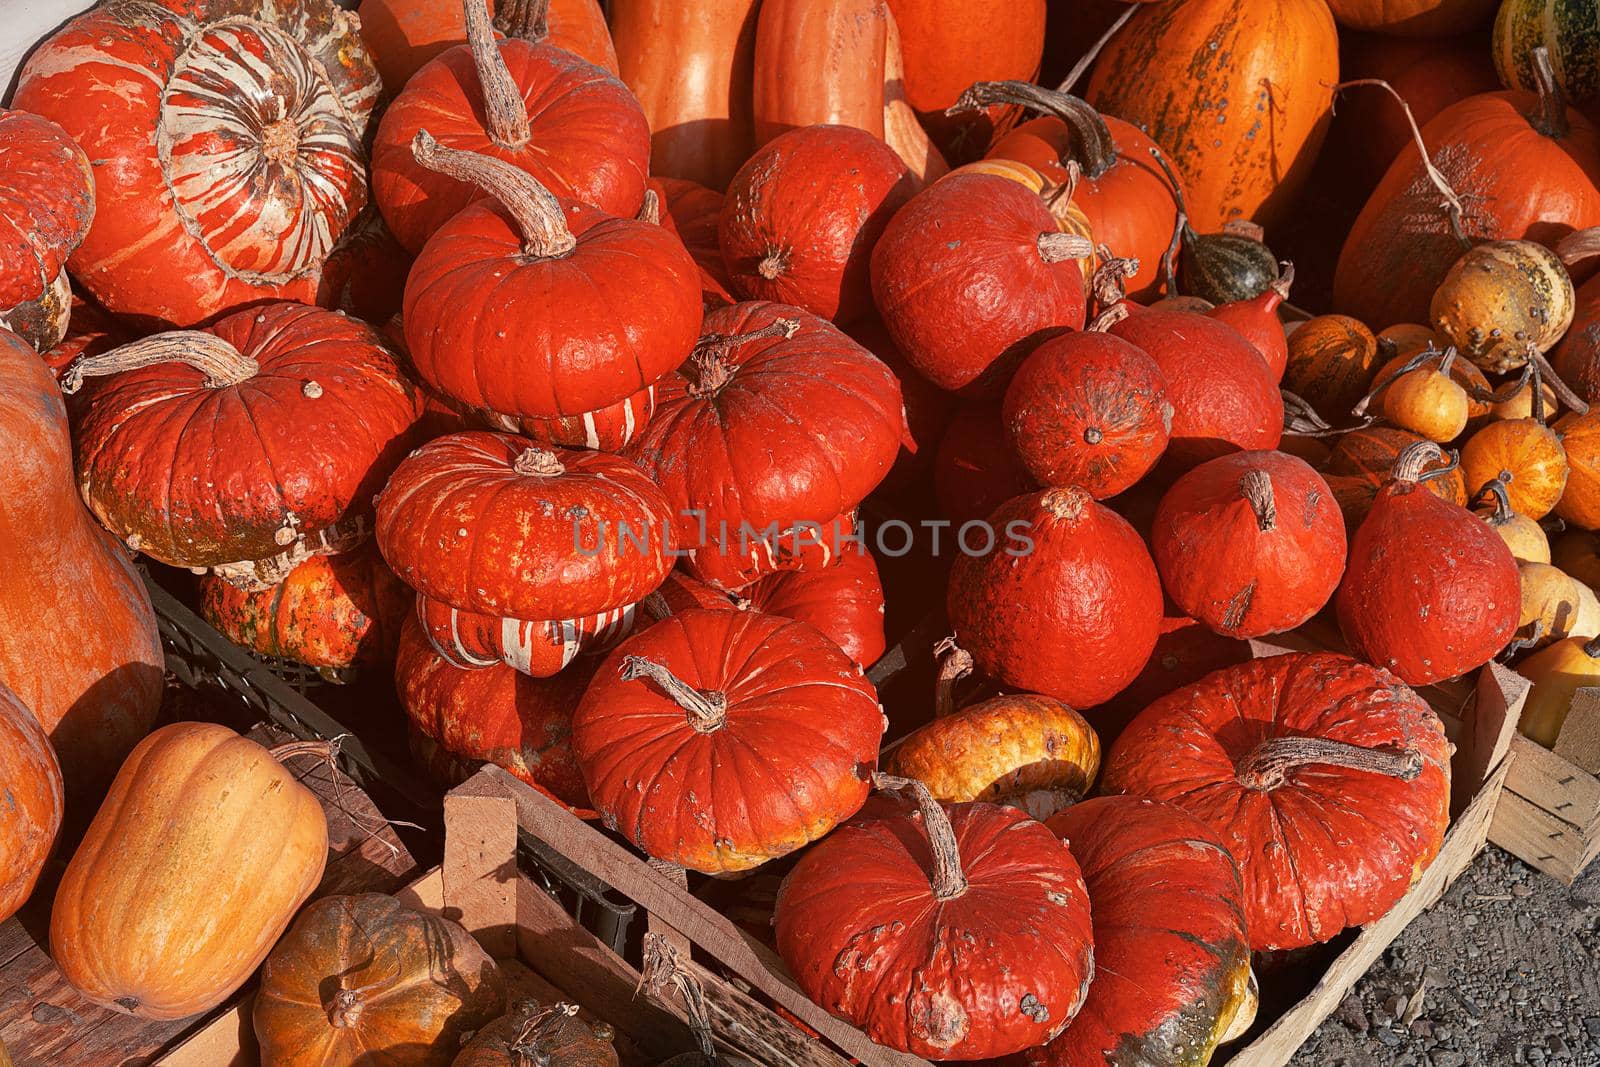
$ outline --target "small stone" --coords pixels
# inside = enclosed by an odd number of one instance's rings
[[[1431,1020],[1423,1019],[1417,1019],[1410,1024],[1410,1032],[1415,1036],[1425,1038],[1431,1036],[1433,1032],[1434,1025]]]
[[[1386,1047],[1393,1048],[1398,1047],[1401,1043],[1401,1037],[1388,1028],[1382,1028],[1377,1031],[1376,1036],[1378,1041]]]
[[[1561,1057],[1566,1057],[1570,1055],[1570,1050],[1564,1039],[1560,1035],[1552,1034],[1546,1038],[1546,1047],[1551,1055]]]
[[[1353,1031],[1364,1034],[1370,1030],[1370,1023],[1358,997],[1352,994],[1345,997],[1335,1010],[1335,1018]]]
[[[1584,1029],[1590,1038],[1600,1042],[1600,1017],[1593,1016],[1583,1018],[1583,1025]]]
[[[1534,891],[1524,883],[1519,883],[1511,886],[1511,892],[1514,897],[1523,898],[1531,897]]]
[[[1406,1009],[1408,1001],[1406,997],[1396,994],[1388,998],[1385,1003],[1385,1008],[1389,1018],[1398,1019]]]
[[[1466,1061],[1465,1055],[1455,1050],[1441,1049],[1430,1053],[1429,1060],[1431,1067],[1465,1067]]]
[[[1524,986],[1518,985],[1511,990],[1511,999],[1513,1003],[1520,1005],[1527,1004],[1531,998],[1528,990]]]
[[[1479,921],[1476,915],[1469,913],[1462,916],[1462,921],[1464,926],[1470,928],[1474,928],[1478,926]]]

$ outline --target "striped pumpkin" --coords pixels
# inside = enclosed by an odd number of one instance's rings
[[[1029,188],[1044,200],[1061,231],[1082,236],[1092,241],[1094,237],[1089,217],[1074,201],[1071,196],[1061,191],[1062,187],[1028,164],[1006,158],[988,158],[964,165],[951,171],[947,177],[958,174],[987,174],[1003,177]],[[1097,265],[1097,257],[1092,256],[1078,261],[1084,275],[1086,286],[1090,283]]]
[[[629,604],[574,619],[538,621],[492,616],[461,610],[425,596],[417,596],[417,614],[426,635],[435,652],[456,667],[466,670],[487,668],[502,663],[534,678],[551,677],[570,664],[579,653],[604,653],[633,630],[636,606]]]
[[[1501,82],[1508,88],[1537,91],[1532,55],[1537,46],[1547,48],[1556,81],[1572,101],[1586,101],[1600,93],[1600,0],[1502,0],[1494,27],[1492,43],[1493,60]]]

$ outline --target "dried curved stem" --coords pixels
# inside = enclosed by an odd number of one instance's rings
[[[661,224],[661,199],[654,189],[646,188],[640,209],[635,218],[640,221],[656,225]]]
[[[549,449],[537,447],[530,447],[522,451],[514,460],[512,466],[514,471],[519,475],[554,477],[565,473],[566,469],[555,452]]]
[[[1139,3],[1131,2],[1126,4],[1126,9],[1078,61],[1064,79],[1057,89],[1062,92],[1070,92],[1107,44],[1141,7]]]
[[[715,1066],[719,1061],[702,985],[697,976],[690,973],[680,960],[675,946],[662,934],[650,932],[643,936],[643,964],[639,986],[658,1000],[663,1000],[668,982],[675,986],[683,1002],[691,1032],[695,1038],[704,1064]]]
[[[69,396],[81,389],[85,378],[107,376],[131,370],[172,362],[183,362],[204,374],[203,384],[206,388],[219,389],[237,385],[252,378],[260,370],[257,362],[220,337],[204,331],[178,330],[156,334],[97,355],[83,356],[73,362],[63,376],[61,388]]]
[[[1413,781],[1423,768],[1423,755],[1416,749],[1406,748],[1399,751],[1359,746],[1327,738],[1285,736],[1268,739],[1260,743],[1235,765],[1236,779],[1245,788],[1257,791],[1269,791],[1283,786],[1289,773],[1302,766],[1313,765],[1333,766],[1383,775],[1403,781]]]
[[[1358,417],[1364,415],[1371,403],[1382,391],[1405,375],[1423,367],[1432,362],[1439,361],[1441,373],[1448,373],[1448,361],[1454,357],[1455,351],[1454,347],[1441,351],[1430,342],[1427,348],[1414,356],[1379,380],[1375,380],[1367,394],[1361,398],[1350,412]]]
[[[1057,231],[1040,233],[1036,246],[1041,259],[1046,263],[1052,264],[1072,260],[1080,260],[1093,256],[1095,250],[1092,240],[1081,235]]]
[[[555,1036],[562,1023],[578,1015],[580,1008],[575,1004],[560,1002],[546,1007],[533,1001],[523,1001],[518,1008],[518,1032],[509,1045],[510,1059],[515,1067],[548,1067],[551,1061],[550,1052],[545,1046]]]
[[[1542,135],[1556,139],[1562,139],[1570,133],[1570,123],[1567,117],[1567,103],[1561,87],[1555,78],[1547,48],[1542,45],[1532,49],[1531,56],[1534,77],[1537,87],[1540,110],[1538,116],[1529,116],[1531,123]]]
[[[1493,512],[1484,519],[1492,526],[1503,526],[1510,522],[1514,516],[1510,504],[1504,479],[1497,477],[1484,483],[1469,501],[1469,507],[1474,507],[1486,500],[1494,500]]]
[[[1535,648],[1540,644],[1545,632],[1545,621],[1541,618],[1535,618],[1529,625],[1529,634],[1525,637],[1513,637],[1501,651],[1499,655],[1502,661],[1506,661],[1520,653]]]
[[[1052,90],[1024,81],[987,81],[976,83],[964,91],[946,113],[953,114],[998,105],[1017,105],[1049,115],[1060,121],[1071,133],[1069,145],[1058,159],[1063,166],[1076,161],[1091,180],[1100,177],[1117,162],[1116,149],[1108,128],[1099,113],[1085,101],[1062,90]]]
[[[1295,267],[1292,261],[1280,261],[1280,272],[1279,277],[1269,284],[1269,288],[1277,294],[1280,302],[1287,302],[1295,277]]]
[[[738,366],[730,359],[731,349],[745,343],[768,338],[792,338],[801,325],[798,320],[780,318],[759,329],[740,334],[705,334],[698,341],[687,362],[694,368],[695,381],[687,390],[690,396],[701,399],[714,395],[734,377]]]
[[[1587,414],[1591,406],[1562,380],[1548,361],[1547,357],[1534,346],[1530,351],[1530,362],[1535,365],[1538,378],[1552,389],[1562,404],[1579,414]]]
[[[1373,86],[1381,88],[1390,94],[1401,106],[1422,159],[1427,177],[1444,198],[1443,206],[1452,235],[1465,248],[1471,244],[1463,229],[1464,209],[1459,197],[1432,161],[1413,113],[1408,103],[1388,82],[1381,79],[1356,79],[1334,85],[1335,93],[1347,88],[1357,86]]]
[[[1091,288],[1097,305],[1104,310],[1124,301],[1126,293],[1126,282],[1136,275],[1141,267],[1138,258],[1114,256],[1108,246],[1102,245],[1098,249],[1100,265],[1091,277]]]
[[[1085,328],[1085,332],[1107,332],[1113,326],[1127,318],[1130,312],[1125,303],[1119,300],[1108,307],[1093,319]]]
[[[934,872],[930,881],[936,900],[943,902],[959,897],[967,891],[968,886],[953,828],[943,808],[921,781],[890,775],[880,771],[873,774],[872,785],[877,790],[909,793],[921,813],[934,859]]]
[[[1437,443],[1425,440],[1411,444],[1400,452],[1391,470],[1391,480],[1398,482],[1417,482],[1421,480],[1422,473],[1428,465],[1444,457],[1444,450]]]
[[[526,107],[521,90],[510,73],[495,38],[488,9],[488,0],[464,0],[467,41],[471,51],[481,90],[490,138],[499,147],[512,150],[524,148],[532,137]]]
[[[1253,468],[1240,477],[1239,488],[1242,495],[1249,504],[1256,518],[1258,529],[1264,533],[1274,529],[1277,517],[1274,491],[1269,474],[1260,468]]]
[[[975,665],[972,656],[956,644],[954,637],[946,636],[934,646],[933,653],[938,659],[938,668],[935,681],[934,718],[944,718],[956,712],[955,688],[958,682],[972,673]]]
[[[688,724],[700,733],[710,733],[725,726],[727,714],[727,696],[721,692],[707,692],[696,689],[681,680],[665,666],[641,656],[625,656],[621,664],[620,677],[622,681],[631,681],[642,677],[654,682],[668,697],[688,714]]]
[[[566,255],[576,247],[577,242],[566,222],[564,212],[554,195],[533,176],[502,160],[478,153],[449,148],[441,144],[424,128],[413,138],[412,151],[417,161],[427,169],[476,185],[502,204],[512,216],[523,238],[522,254],[535,259],[554,258]]]
[[[493,22],[494,27],[508,37],[537,43],[544,40],[549,35],[548,20],[550,0],[496,0],[496,12]]]

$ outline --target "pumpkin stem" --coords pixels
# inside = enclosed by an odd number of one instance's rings
[[[641,656],[630,655],[623,658],[620,670],[620,680],[629,681],[643,677],[655,683],[668,697],[688,714],[688,724],[700,733],[711,733],[725,726],[727,713],[727,696],[721,692],[707,692],[696,689],[681,680],[665,666]]]
[[[504,206],[512,216],[523,239],[522,253],[533,259],[555,258],[569,254],[577,243],[566,222],[563,210],[554,195],[532,175],[505,161],[475,152],[452,149],[439,144],[424,128],[413,138],[412,151],[418,163],[430,170],[476,185]]]
[[[1400,452],[1391,470],[1391,480],[1395,482],[1415,483],[1421,480],[1422,472],[1432,463],[1444,458],[1444,450],[1435,442],[1425,440],[1411,444]]]
[[[1172,237],[1162,259],[1163,288],[1168,297],[1180,296],[1176,274],[1176,267],[1178,255],[1181,248],[1184,233],[1188,226],[1187,218],[1181,208],[1177,215]]]
[[[495,37],[488,10],[489,0],[464,0],[466,35],[478,77],[487,121],[487,131],[492,142],[502,149],[519,150],[528,144],[531,134],[526,107],[521,90],[510,73]]]
[[[939,641],[932,650],[938,661],[934,695],[934,718],[944,718],[956,712],[955,688],[958,682],[972,673],[974,666],[973,658],[968,652],[958,646],[953,636],[947,636]]]
[[[526,476],[539,476],[554,477],[565,473],[566,469],[554,451],[537,447],[530,447],[522,451],[513,462],[513,470],[518,474]]]
[[[800,327],[799,320],[779,318],[759,329],[739,334],[706,334],[698,340],[689,360],[695,371],[696,380],[687,390],[690,396],[700,399],[715,395],[732,379],[738,368],[729,357],[732,348],[756,340],[781,337],[786,339],[793,337]]]
[[[1113,326],[1127,318],[1130,313],[1125,303],[1119,302],[1109,306],[1092,320],[1085,328],[1086,332],[1107,332]]]
[[[1592,659],[1600,658],[1600,636],[1597,636],[1587,641],[1582,647],[1582,650],[1586,656]]]
[[[1542,45],[1531,50],[1531,64],[1537,87],[1539,106],[1539,114],[1527,116],[1530,123],[1541,135],[1558,140],[1564,138],[1570,133],[1570,123],[1567,116],[1567,102],[1561,87],[1555,78],[1551,61],[1546,47]]]
[[[1269,475],[1260,468],[1252,468],[1240,478],[1239,487],[1241,493],[1254,512],[1259,530],[1265,532],[1273,530],[1276,523],[1275,493]]]
[[[282,765],[290,759],[302,756],[310,756],[332,765],[337,754],[339,746],[337,742],[321,741],[295,741],[272,747],[268,752],[271,757]]]
[[[948,115],[1004,104],[1017,105],[1053,116],[1067,128],[1072,137],[1058,160],[1063,167],[1075,161],[1090,179],[1099,178],[1117,162],[1116,149],[1108,128],[1099,113],[1085,101],[1063,90],[1051,90],[1028,82],[1007,80],[978,82],[966,89],[946,111]]]
[[[1405,781],[1413,781],[1424,767],[1422,753],[1412,747],[1398,751],[1359,746],[1327,738],[1292,736],[1268,738],[1256,746],[1236,766],[1236,779],[1244,788],[1266,792],[1282,787],[1291,771],[1306,765],[1334,766],[1383,775]]]
[[[1484,519],[1488,524],[1495,527],[1503,526],[1512,520],[1513,514],[1509,501],[1505,481],[1497,477],[1484,483],[1469,502],[1469,506],[1475,507],[1486,500],[1493,500],[1493,511]]]
[[[1600,255],[1600,227],[1591,227],[1574,231],[1560,239],[1552,249],[1570,272],[1588,260]]]
[[[1348,88],[1358,86],[1373,86],[1385,90],[1400,104],[1407,121],[1424,166],[1427,177],[1444,198],[1443,206],[1451,233],[1464,249],[1472,245],[1463,230],[1464,208],[1459,197],[1432,161],[1413,113],[1408,103],[1389,82],[1379,79],[1356,79],[1335,85],[1333,91],[1337,93]]]
[[[1041,259],[1046,263],[1052,264],[1070,260],[1079,260],[1091,257],[1094,253],[1094,245],[1090,239],[1081,235],[1057,231],[1040,233],[1036,246]]]
[[[1352,409],[1352,414],[1358,416],[1364,415],[1372,401],[1378,397],[1386,388],[1407,374],[1423,367],[1432,362],[1439,361],[1441,373],[1449,374],[1449,361],[1453,359],[1455,349],[1451,347],[1442,352],[1435,347],[1430,340],[1427,348],[1413,356],[1403,364],[1380,379],[1375,379],[1369,391]]]
[[[1525,651],[1538,647],[1541,642],[1545,632],[1545,621],[1541,618],[1536,618],[1529,624],[1527,636],[1514,636],[1501,651],[1498,655],[1500,661],[1505,662]]]
[[[337,1029],[347,1029],[356,1026],[364,1010],[364,996],[358,989],[340,989],[335,993],[327,1012],[330,1024]]]
[[[1061,487],[1047,490],[1042,497],[1041,504],[1045,511],[1055,518],[1061,520],[1073,520],[1080,516],[1089,498],[1087,493],[1077,487]]]
[[[1070,92],[1103,49],[1116,34],[1131,18],[1140,7],[1139,3],[1128,3],[1123,12],[1071,69],[1058,88],[1061,93]]]
[[[518,1005],[516,1024],[519,1030],[509,1046],[510,1059],[515,1067],[549,1067],[552,1060],[547,1044],[555,1036],[562,1023],[578,1014],[579,1005],[563,1002],[548,1006],[543,1006],[534,1001],[523,1001]]]
[[[550,0],[496,0],[496,12],[493,22],[494,27],[507,37],[537,43],[546,39],[549,33],[548,22]]]
[[[659,226],[661,222],[661,199],[654,189],[647,188],[639,212],[635,215],[636,220]]]
[[[1099,265],[1091,277],[1091,290],[1097,305],[1104,309],[1120,303],[1126,298],[1126,282],[1137,274],[1141,265],[1137,258],[1115,256],[1107,246],[1102,244],[1098,249]]]
[[[1269,310],[1279,304],[1287,302],[1295,277],[1295,268],[1292,261],[1281,261],[1279,277],[1269,284],[1267,291],[1276,295],[1277,299],[1269,304]]]
[[[1589,413],[1590,405],[1573,391],[1559,376],[1544,354],[1530,344],[1530,363],[1535,364],[1537,377],[1550,386],[1560,401],[1571,410],[1581,415]]]
[[[779,249],[770,249],[757,265],[757,272],[764,279],[771,281],[780,277],[787,271],[790,257],[787,251]]]
[[[182,362],[203,373],[203,386],[210,389],[221,389],[237,385],[254,377],[259,371],[258,363],[222,338],[204,331],[178,330],[156,334],[97,355],[84,356],[72,362],[62,379],[62,391],[70,396],[82,388],[84,378],[112,375],[126,371],[172,362]]]
[[[643,937],[643,964],[639,986],[658,1000],[663,1000],[668,982],[675,986],[683,1002],[690,1029],[697,1042],[703,1064],[713,1066],[719,1062],[702,983],[680,961],[677,950],[661,933],[648,932]]]
[[[1179,215],[1175,228],[1176,234],[1187,240],[1195,240],[1198,236],[1190,223],[1186,205],[1179,180],[1173,167],[1159,147],[1153,146],[1148,150],[1166,178]]]
[[[909,793],[920,811],[934,860],[934,872],[930,881],[937,901],[944,902],[961,896],[968,890],[968,881],[964,872],[954,831],[944,808],[932,795],[924,783],[916,779],[899,777],[879,771],[872,775],[872,786],[878,790]]]

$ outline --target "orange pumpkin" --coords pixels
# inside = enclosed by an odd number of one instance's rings
[[[1284,388],[1308,402],[1319,415],[1331,422],[1347,421],[1353,407],[1367,392],[1380,356],[1377,339],[1363,323],[1345,315],[1321,315],[1302,323],[1288,338],[1288,361],[1282,383]]]
[[[0,922],[4,922],[26,902],[53,848],[61,825],[64,803],[62,773],[49,740],[36,719],[8,688],[0,683],[0,784],[0,865]]]
[[[1498,0],[1329,0],[1329,6],[1340,25],[1356,29],[1394,35],[1434,38],[1482,28]]]
[[[1550,562],[1579,581],[1593,588],[1600,588],[1600,535],[1593,531],[1578,529],[1570,529],[1552,545]]]
[[[1511,509],[1504,483],[1496,479],[1482,486],[1474,501],[1487,496],[1492,506],[1487,515],[1480,509],[1478,514],[1506,543],[1519,563],[1540,563],[1547,564],[1551,562],[1551,547],[1545,534],[1538,522]]]
[[[1461,450],[1461,470],[1469,485],[1480,485],[1497,478],[1504,482],[1511,506],[1515,511],[1537,520],[1548,514],[1562,497],[1568,478],[1568,463],[1560,437],[1548,427],[1533,419],[1493,420],[1471,436]]]
[[[619,1058],[612,1044],[614,1029],[603,1023],[591,1026],[576,1017],[578,1006],[570,1004],[543,1005],[526,999],[514,1006],[511,1012],[478,1031],[455,1059],[450,1067],[619,1067]]]
[[[1334,22],[1323,0],[1275,0],[1266,4],[1240,0],[1188,0],[1182,3],[1145,4],[1109,43],[1096,63],[1087,96],[1094,106],[1144,129],[1168,153],[1182,178],[1193,225],[1201,232],[1216,231],[1232,219],[1255,219],[1265,224],[1282,217],[1308,176],[1331,117],[1332,87],[1339,81],[1338,44]]]
[[[1389,473],[1402,450],[1424,439],[1418,435],[1401,429],[1377,426],[1353,430],[1341,435],[1322,469],[1345,517],[1347,532],[1354,534],[1370,509],[1378,491],[1389,479]],[[1439,498],[1464,506],[1468,501],[1466,482],[1459,467],[1441,458],[1429,464],[1423,473],[1420,483]]]
[[[1089,217],[1076,202],[1074,189],[1055,183],[1042,172],[1025,163],[1005,158],[988,158],[964,165],[949,172],[947,176],[963,174],[987,174],[1003,177],[1022,185],[1041,197],[1055,219],[1061,232],[1074,234],[1097,242]],[[1087,291],[1097,266],[1097,259],[1093,255],[1077,260],[1083,272]]]
[[[1568,471],[1565,488],[1555,509],[1556,513],[1569,523],[1588,529],[1600,529],[1600,412],[1592,409],[1584,414],[1571,413],[1557,422],[1555,429],[1565,453]]]

